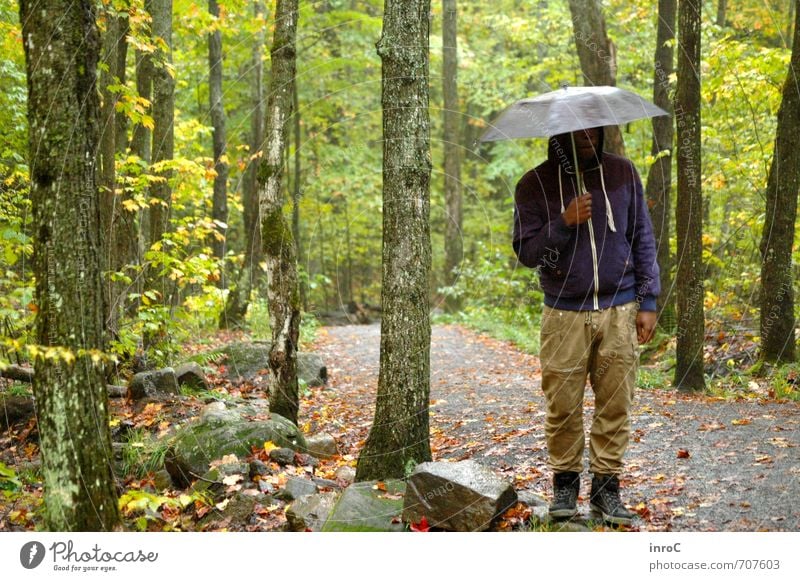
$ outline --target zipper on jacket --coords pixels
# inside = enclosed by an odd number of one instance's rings
[[[594,282],[593,299],[593,310],[599,310],[598,290],[599,284],[599,276],[598,263],[594,231],[593,229],[592,218],[590,217],[587,222],[589,233],[592,256]],[[580,183],[581,193],[584,194],[588,191],[585,186],[583,175],[580,175],[581,185]]]

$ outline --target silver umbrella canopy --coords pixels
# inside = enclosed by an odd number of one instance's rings
[[[519,100],[506,109],[489,127],[478,140],[484,142],[518,138],[547,137],[593,127],[624,124],[635,120],[669,114],[666,111],[629,91],[612,86],[594,86],[592,87],[566,87],[531,98]]]

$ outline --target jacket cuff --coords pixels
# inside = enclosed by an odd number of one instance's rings
[[[640,305],[639,310],[647,312],[657,312],[657,303],[655,295],[645,295],[642,299]]]

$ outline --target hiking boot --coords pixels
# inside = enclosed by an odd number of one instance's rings
[[[561,473],[555,473],[553,478],[554,496],[553,500],[549,507],[549,514],[552,518],[557,519],[571,518],[577,514],[577,502],[580,486],[580,475],[576,472],[563,472]]]
[[[595,474],[593,478],[590,497],[590,507],[593,516],[601,516],[604,521],[608,523],[622,525],[630,525],[635,515],[625,508],[620,498],[619,489],[619,481],[617,475],[609,475]]]

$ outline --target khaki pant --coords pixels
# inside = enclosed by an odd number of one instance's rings
[[[548,465],[555,472],[582,472],[585,437],[583,422],[583,402],[587,374],[595,395],[595,409],[590,435],[590,472],[600,474],[619,474],[622,468],[622,458],[629,442],[630,426],[630,412],[636,380],[638,361],[638,348],[635,319],[638,309],[635,302],[599,311],[568,311],[544,307],[541,329],[541,343],[542,385],[547,403],[545,430],[549,455]]]

